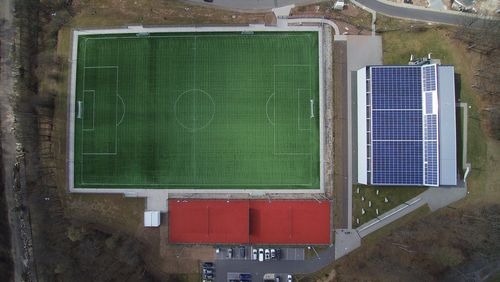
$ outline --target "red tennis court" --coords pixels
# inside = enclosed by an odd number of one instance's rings
[[[265,200],[191,200],[169,199],[169,241],[173,243],[228,243],[273,244],[330,244],[330,205],[327,201],[291,200],[274,200],[270,202]]]
[[[247,243],[249,239],[249,226],[248,222],[249,204],[248,200],[235,200],[231,201],[219,200],[174,200],[169,200],[169,241],[179,243],[224,243],[228,242],[237,243]]]

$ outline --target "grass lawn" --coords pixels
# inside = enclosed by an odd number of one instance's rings
[[[481,63],[480,57],[452,38],[454,29],[441,27],[419,32],[407,32],[406,30],[383,33],[384,59],[384,64],[406,64],[411,54],[424,57],[428,53],[432,53],[432,57],[440,59],[442,63],[455,66],[456,80],[457,102],[465,102],[469,105],[468,114],[468,138],[467,159],[472,165],[472,170],[468,180],[470,196],[478,196],[485,200],[498,201],[500,194],[496,188],[500,180],[500,175],[496,166],[500,152],[500,143],[487,137],[482,127],[480,110],[481,104],[479,96],[475,89],[471,87],[476,81],[474,74],[475,70]],[[458,166],[461,171],[462,164],[462,121],[463,117],[462,110],[457,110],[457,126]],[[487,198],[482,197],[486,192],[491,194]]]
[[[426,190],[428,188],[420,187],[378,187],[359,185],[355,185],[353,188],[353,227],[357,227],[369,221],[377,216],[376,209],[378,209],[380,215],[415,197]],[[365,211],[365,215],[362,214],[362,207]],[[359,224],[355,221],[359,217]],[[384,202],[387,197],[388,203]],[[371,207],[369,207],[369,202],[371,202]],[[377,189],[379,193],[377,196]]]

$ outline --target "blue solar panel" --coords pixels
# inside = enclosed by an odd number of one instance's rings
[[[376,140],[422,140],[422,114],[421,110],[408,110],[404,111],[398,110],[391,111],[385,110],[381,111],[377,110],[372,111],[373,127],[373,133],[372,138]]]
[[[438,185],[438,154],[437,141],[425,141],[425,155],[424,176],[425,174],[424,184],[431,185]]]
[[[423,168],[422,141],[409,141],[405,142],[395,141],[372,141],[373,151],[373,164],[372,168],[373,174],[373,183],[380,184],[394,185],[395,184],[418,185],[423,183]]]
[[[437,114],[433,114],[433,98],[436,88],[436,66],[371,67],[370,81],[371,85],[371,130],[371,164],[372,184],[385,185],[438,185],[438,179]],[[422,86],[429,92],[423,97]],[[423,112],[422,97],[425,103],[425,112]]]
[[[426,115],[425,118],[425,122],[426,124],[424,128],[424,139],[427,140],[437,140],[437,116],[435,115]]]
[[[423,69],[423,75],[424,91],[432,91],[436,90],[436,66],[434,65],[430,65],[428,66],[424,66]]]
[[[421,71],[419,67],[391,67],[387,68],[381,67],[371,67],[372,95],[372,105],[374,109],[421,109],[422,100],[421,97]]]
[[[427,92],[426,91],[425,96],[426,114],[432,114],[433,112],[433,93],[431,92]]]

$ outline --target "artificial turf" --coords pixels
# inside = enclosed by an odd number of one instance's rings
[[[226,188],[245,189],[286,188],[319,189],[320,170],[319,129],[318,32],[257,32],[250,34],[220,33],[170,33],[79,35],[78,44],[75,115],[74,156],[74,186],[78,188]]]

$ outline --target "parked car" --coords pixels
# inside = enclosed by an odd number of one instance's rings
[[[204,268],[203,271],[203,272],[205,275],[212,274],[213,274],[213,269],[208,268]]]
[[[271,259],[276,259],[276,253],[275,249],[271,249]]]
[[[253,249],[252,252],[252,260],[257,260],[258,258],[258,251],[257,249]]]
[[[270,250],[269,249],[265,249],[265,260],[269,260],[270,258]]]
[[[259,252],[258,256],[258,260],[261,262],[264,261],[264,251],[261,247],[258,252]]]
[[[281,280],[280,276],[276,276],[275,278],[275,282],[280,282]]]
[[[276,259],[279,260],[281,259],[281,249],[277,248],[279,249],[276,249]]]
[[[203,268],[213,268],[214,266],[213,262],[204,262],[203,264]]]
[[[247,280],[251,279],[251,274],[247,273],[241,273],[239,276],[240,280]]]
[[[288,275],[287,278],[287,282],[292,282],[293,280],[292,279],[292,275]]]
[[[245,247],[246,246],[240,246],[239,250],[240,254],[241,259],[242,258],[245,258],[245,252],[246,254]]]
[[[204,274],[204,278],[207,279],[213,279],[214,277],[214,275],[212,274]]]
[[[233,254],[233,249],[232,248],[228,248],[227,255],[228,258],[232,258]]]

